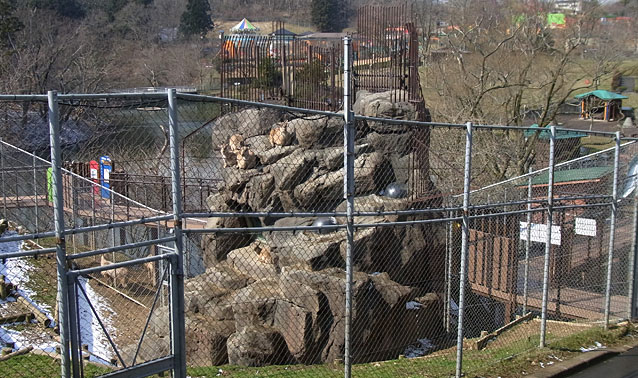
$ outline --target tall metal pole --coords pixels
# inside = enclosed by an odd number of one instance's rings
[[[346,223],[347,238],[346,259],[345,328],[344,351],[344,374],[345,378],[351,378],[352,358],[351,340],[352,334],[352,314],[353,256],[354,234],[354,162],[355,158],[354,145],[355,136],[354,119],[354,114],[351,107],[352,102],[351,95],[352,94],[351,63],[352,52],[351,45],[351,37],[347,36],[344,40],[344,122],[344,197],[347,201],[346,214],[347,218]]]
[[[545,347],[548,296],[549,284],[549,264],[551,248],[551,244],[553,205],[553,187],[554,183],[555,151],[555,137],[556,135],[555,126],[550,126],[550,143],[549,160],[547,205],[548,209],[546,228],[546,241],[544,261],[543,286],[542,295],[541,320],[540,337],[540,342],[539,346],[542,348]]]
[[[39,231],[39,205],[38,200],[37,181],[36,160],[36,156],[34,151],[33,154],[32,158],[33,172],[33,180],[34,192],[35,214],[35,232],[38,233]]]
[[[115,220],[115,193],[113,190],[110,194],[111,216],[111,222],[112,224]],[[115,228],[112,228],[110,234],[111,243],[111,247],[115,247]],[[114,263],[117,262],[115,252],[113,252],[112,255],[112,260]]]
[[[452,265],[453,257],[452,259],[453,251],[453,227],[454,223],[451,220],[447,222],[448,226],[448,243],[447,247],[446,276],[446,288],[445,313],[445,322],[446,332],[449,333],[451,324],[450,320],[452,292],[451,293],[452,283],[451,281],[452,277]],[[452,210],[448,213],[450,219],[453,215]]]
[[[527,226],[526,232],[525,255],[524,278],[524,287],[523,294],[524,298],[523,307],[523,315],[527,314],[528,292],[529,266],[529,260],[531,241],[531,211],[532,189],[532,178],[531,174],[533,170],[531,166],[529,168],[527,204],[527,214],[526,218]]]
[[[607,329],[609,325],[611,297],[611,283],[614,251],[615,235],[615,227],[617,211],[617,193],[619,166],[620,144],[620,132],[616,132],[615,139],[614,170],[614,176],[612,186],[611,218],[610,221],[609,247],[607,267],[606,294],[605,299],[604,328]]]
[[[472,139],[473,126],[471,122],[466,123],[466,142],[465,155],[464,178],[463,211],[462,236],[460,265],[459,286],[459,311],[458,320],[456,374],[456,378],[460,378],[462,374],[463,342],[463,327],[465,304],[465,291],[466,269],[466,264],[468,248],[469,230],[469,216],[470,194]]]
[[[628,295],[629,301],[628,316],[630,320],[636,318],[638,314],[637,313],[636,294],[637,284],[636,280],[637,276],[636,272],[638,252],[638,189],[634,188],[633,205],[633,240],[632,249],[629,254],[628,268],[629,266],[628,279],[629,288]],[[632,177],[631,180],[636,181],[637,177]]]
[[[171,323],[171,349],[174,359],[173,378],[186,378],[185,335],[184,310],[183,240],[182,235],[182,202],[180,186],[179,143],[176,90],[173,88],[168,90],[168,105],[171,169],[174,230],[176,239],[174,247],[178,257],[171,265],[170,297]]]
[[[68,297],[68,289],[65,240],[64,233],[64,219],[63,196],[61,166],[60,135],[59,114],[57,94],[55,91],[48,91],[48,98],[49,127],[50,135],[50,150],[52,166],[52,187],[54,214],[56,241],[57,287],[58,315],[60,338],[61,360],[61,377],[68,378],[72,376],[71,364],[73,364],[73,373],[79,372],[79,365],[75,358],[71,359],[71,352],[68,347],[71,336],[71,331],[76,328],[70,322],[70,315],[74,312],[69,309],[69,303],[74,301]],[[73,351],[74,358],[77,351]]]
[[[4,211],[3,216],[5,219],[8,218],[7,209],[7,198],[8,194],[6,190],[5,177],[5,163],[4,150],[4,146],[0,138],[0,171],[2,184],[3,206]]]

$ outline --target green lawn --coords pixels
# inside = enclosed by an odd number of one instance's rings
[[[499,339],[512,341],[508,343],[499,342],[500,347],[481,350],[464,350],[464,371],[467,377],[493,377],[510,378],[522,376],[522,372],[529,373],[540,368],[541,364],[548,364],[567,359],[581,353],[578,348],[591,345],[597,341],[607,346],[611,346],[625,342],[630,338],[634,338],[634,326],[619,326],[606,331],[598,327],[584,330],[566,337],[558,338],[548,334],[548,340],[553,340],[547,348],[538,349],[538,335],[527,337],[520,337],[520,331],[516,327],[502,334]],[[402,358],[394,360],[353,365],[353,376],[382,378],[401,377],[433,377],[447,378],[454,373],[456,350],[452,348],[423,357],[411,359]],[[285,366],[245,367],[229,366],[188,368],[188,374],[192,377],[216,377],[221,376],[244,377],[266,376],[307,377],[336,377],[343,376],[343,365],[336,364],[312,365],[311,366],[293,365]],[[51,377],[59,375],[59,361],[43,356],[30,354],[13,358],[0,364],[3,377],[11,378],[26,377]],[[107,372],[104,368],[86,364],[85,369],[85,377],[94,377]]]

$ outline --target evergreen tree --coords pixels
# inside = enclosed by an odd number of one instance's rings
[[[110,22],[112,22],[115,20],[115,16],[119,11],[125,7],[128,2],[128,0],[107,0],[105,3],[105,10],[107,14],[107,16]]]
[[[23,25],[18,18],[14,15],[15,7],[14,0],[0,0],[0,47],[7,46],[13,34],[18,31],[22,29]]]
[[[312,0],[311,7],[311,17],[313,24],[317,27],[320,32],[340,32],[344,27],[347,21],[344,16],[347,12],[345,11],[346,5],[343,0]]]
[[[85,10],[81,4],[76,0],[30,0],[30,4],[34,7],[38,8],[55,10],[59,15],[70,18],[77,19],[81,18],[85,16]]]
[[[211,9],[208,0],[188,0],[185,12],[181,15],[180,30],[185,36],[189,37],[198,34],[201,36],[205,36],[208,31],[213,29],[213,23],[211,17]]]

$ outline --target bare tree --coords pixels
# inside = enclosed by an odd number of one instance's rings
[[[461,123],[469,120],[478,123],[520,125],[535,123],[543,127],[555,120],[560,106],[578,91],[591,87],[617,66],[619,55],[610,44],[585,58],[581,54],[588,46],[604,37],[595,18],[595,9],[578,17],[564,29],[550,29],[535,8],[527,12],[511,3],[508,7],[497,1],[453,1],[458,10],[451,13],[445,48],[438,52],[439,58],[431,60],[426,69],[426,98],[435,120]],[[486,181],[501,180],[509,176],[524,174],[533,162],[538,133],[528,137],[519,132],[477,133],[477,144],[490,153],[476,159],[476,176]]]

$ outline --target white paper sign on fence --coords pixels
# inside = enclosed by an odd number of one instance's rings
[[[575,233],[578,235],[590,236],[595,237],[596,235],[596,219],[580,218],[576,217],[575,220]]]
[[[547,228],[546,224],[538,224],[532,223],[531,226],[530,238],[532,242],[536,242],[545,243],[547,236]],[[551,234],[551,244],[556,245],[561,245],[561,227],[559,226],[552,225]],[[520,240],[527,240],[527,222],[520,222]]]

